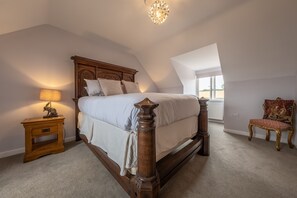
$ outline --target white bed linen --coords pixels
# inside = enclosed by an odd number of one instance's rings
[[[83,113],[80,113],[78,118],[79,118],[78,126],[81,134],[84,134],[87,138],[89,143],[99,147],[106,152],[110,159],[111,159],[118,164],[121,170],[120,175],[125,175],[128,169],[133,175],[137,167],[137,134],[134,132],[130,132],[126,131],[107,123],[96,119]],[[175,122],[167,126],[160,127],[156,129],[156,160],[158,161],[171,151],[171,150],[195,135],[197,131],[198,127],[197,116],[193,116],[188,118]]]
[[[110,96],[93,96],[83,97],[79,99],[78,104],[80,111],[92,117],[110,124],[122,129],[126,131],[136,131],[137,127],[137,115],[139,111],[134,105],[142,100],[147,97],[152,101],[159,104],[159,105],[154,111],[156,115],[156,119],[155,119],[157,127],[164,126],[168,125],[174,122],[193,116],[197,116],[200,110],[200,106],[198,100],[196,96],[189,95],[175,94],[153,93],[132,93],[130,94],[126,94]]]

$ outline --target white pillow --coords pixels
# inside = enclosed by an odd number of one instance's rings
[[[85,87],[84,88],[88,94],[88,87],[87,86]]]
[[[97,96],[102,95],[102,92],[98,81],[96,80],[83,79],[86,81],[87,87],[86,89],[89,96]]]
[[[123,94],[123,91],[121,87],[121,81],[113,80],[104,79],[98,78],[99,83],[104,94],[106,96],[112,95]]]
[[[131,82],[130,81],[126,81],[122,80],[122,82],[125,88],[126,93],[140,93],[140,91],[137,83]]]

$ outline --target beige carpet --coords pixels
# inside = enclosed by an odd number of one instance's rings
[[[210,124],[211,140],[211,156],[208,157],[196,156],[188,163],[169,181],[161,191],[161,197],[171,198],[192,197],[207,197],[220,198],[231,197],[246,198],[251,197],[255,198],[276,197],[297,197],[297,149],[289,149],[287,145],[283,143],[281,153],[274,150],[274,142],[265,142],[264,140],[254,139],[250,143],[246,137],[228,134],[223,132],[223,126],[219,124]],[[24,164],[22,162],[22,155],[13,156],[8,158],[0,159],[0,198],[6,198],[65,197],[73,198],[94,197],[128,197],[117,182],[83,143],[72,143],[67,145],[67,150],[63,153],[46,156],[34,161]]]

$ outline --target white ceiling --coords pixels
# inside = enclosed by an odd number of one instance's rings
[[[205,21],[230,9],[248,0],[166,0],[170,7],[170,14],[167,21],[163,24],[159,26],[152,23],[147,15],[148,5],[145,5],[143,0],[47,0],[0,0],[0,35],[43,24],[49,24],[92,40],[99,40],[106,39],[121,46],[128,51],[134,52],[138,52],[159,42],[169,37],[177,34],[197,23]]]
[[[215,68],[221,67],[217,46],[217,44],[216,43],[198,49],[181,55],[171,58],[175,61],[186,67],[190,68],[192,70],[197,71]]]

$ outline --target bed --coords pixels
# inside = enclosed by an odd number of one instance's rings
[[[101,136],[95,141],[93,137],[95,134],[88,135],[88,131],[82,127],[76,128],[76,140],[83,140],[90,149],[110,172],[128,194],[132,197],[157,197],[162,186],[192,157],[197,153],[207,156],[209,155],[209,140],[207,110],[207,99],[199,99],[200,108],[199,111],[199,116],[186,118],[170,124],[168,127],[160,127],[158,114],[162,113],[162,107],[164,110],[164,105],[162,102],[154,103],[157,99],[156,94],[134,94],[132,98],[142,99],[133,104],[137,110],[137,115],[136,125],[137,135],[133,136],[138,141],[133,141],[136,146],[136,155],[137,168],[126,171],[115,158],[111,157],[111,154],[106,152],[106,147],[100,145]],[[136,70],[112,64],[77,56],[70,57],[74,61],[75,71],[75,98],[73,98],[75,105],[75,112],[76,126],[82,125],[82,120],[92,120],[92,123],[99,123],[97,129],[102,131],[103,136],[107,136],[104,132],[109,131],[108,134],[115,133],[118,129],[102,120],[97,119],[92,116],[88,117],[87,113],[80,112],[79,105],[82,110],[82,100],[89,100],[85,88],[86,84],[84,79],[95,79],[100,78],[118,80],[122,80],[134,82],[135,78]],[[168,137],[172,134],[194,129],[195,133],[189,133],[186,139],[179,139],[178,144],[171,149],[165,150],[160,149],[160,133],[164,137]],[[109,136],[109,141],[118,142],[117,135]],[[191,126],[184,123],[191,123],[194,125],[188,129],[185,127],[181,131],[181,126]],[[127,94],[127,96],[121,96],[125,105],[125,101],[131,94]],[[163,95],[166,98],[171,96]],[[129,139],[131,134],[127,134]],[[108,113],[108,109],[104,110]],[[115,154],[119,153],[116,150]],[[116,134],[123,134],[119,132]]]

